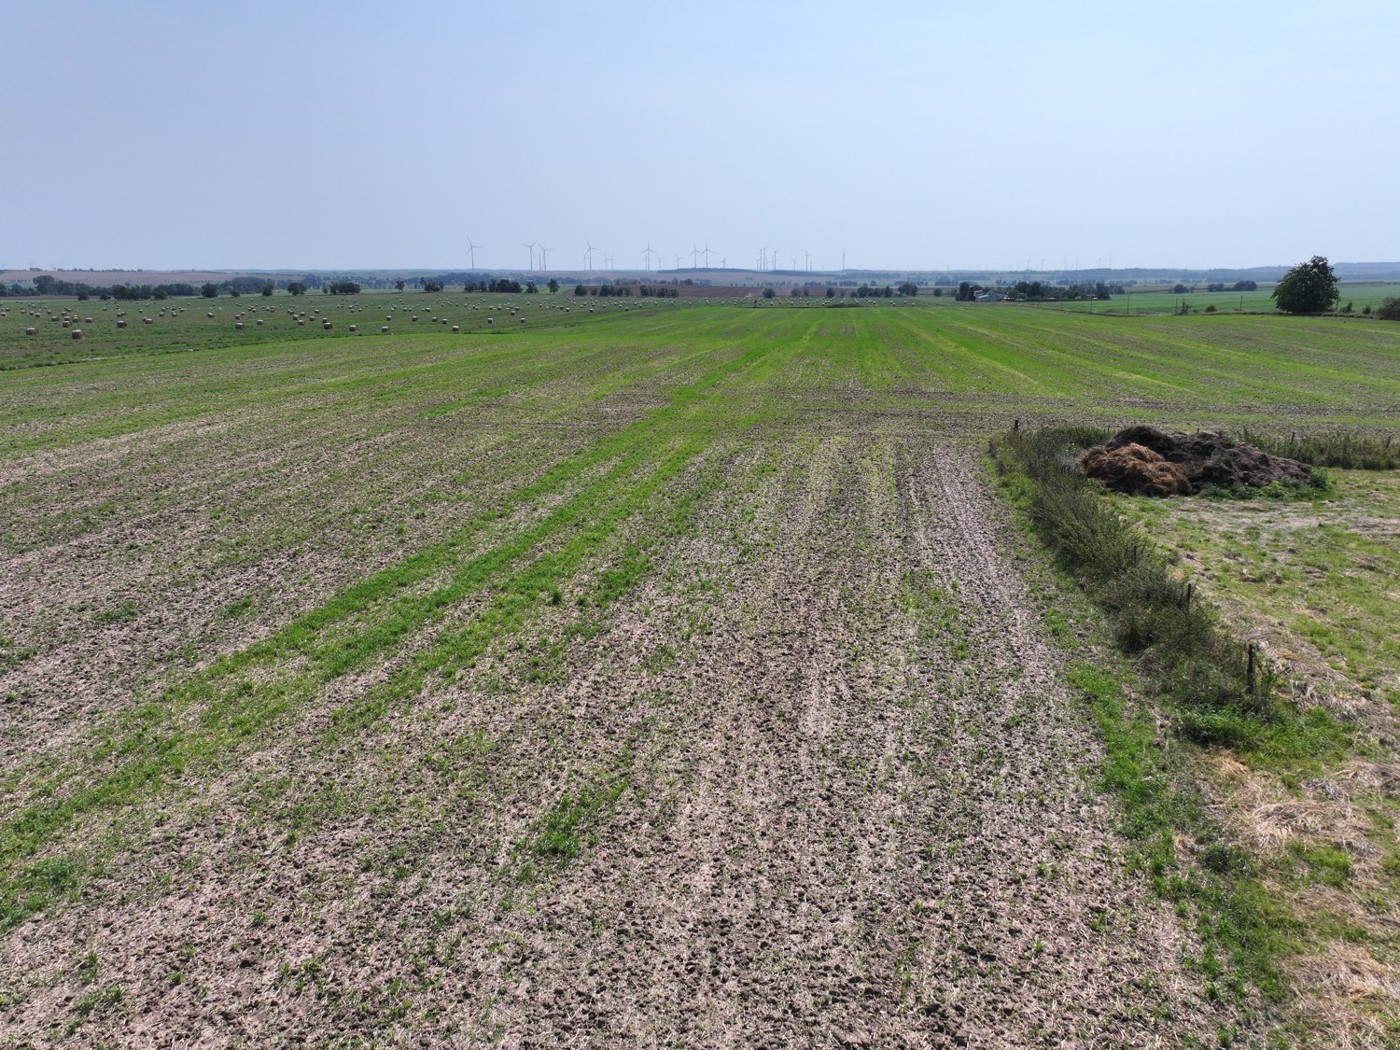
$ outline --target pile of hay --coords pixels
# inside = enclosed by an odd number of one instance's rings
[[[1149,426],[1131,426],[1120,431],[1103,445],[1090,448],[1076,459],[1081,472],[1116,491],[1156,496],[1189,495],[1211,486],[1229,490],[1244,487],[1262,488],[1277,482],[1311,483],[1311,468],[1295,460],[1277,456],[1213,432],[1168,433]]]

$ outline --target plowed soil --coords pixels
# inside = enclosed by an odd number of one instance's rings
[[[4,696],[0,1032],[10,1045],[1001,1046],[1151,1046],[1213,1041],[1224,1026],[1263,1034],[1259,1013],[1205,997],[1193,936],[1128,863],[1115,800],[1097,787],[1102,753],[1025,582],[1026,543],[982,474],[979,437],[1026,409],[969,355],[954,371],[918,350],[905,311],[830,317],[716,309],[463,344],[441,337],[212,351],[200,359],[134,358],[14,375],[0,487],[0,696]]]

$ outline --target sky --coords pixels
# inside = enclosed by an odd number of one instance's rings
[[[1319,253],[1335,261],[1400,260],[1400,137],[1390,128],[1400,83],[1400,4],[1393,0],[1030,3],[623,0],[557,2],[196,2],[6,3],[0,58],[0,267],[194,269],[468,268],[474,242],[476,268],[525,268],[542,243],[550,270],[582,269],[589,241],[595,267],[642,268],[648,244],[672,266],[709,242],[712,265],[750,266],[775,249],[782,268],[1032,269],[1099,265],[1197,268],[1292,264]]]

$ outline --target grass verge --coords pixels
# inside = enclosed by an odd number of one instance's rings
[[[1204,749],[1229,748],[1268,764],[1306,764],[1346,747],[1350,732],[1321,710],[1301,712],[1280,695],[1274,675],[1250,645],[1231,636],[1149,539],[1118,515],[1103,492],[1071,470],[1072,452],[1098,439],[1099,432],[1071,427],[1005,434],[991,443],[992,460],[1005,490],[1055,558],[1105,616],[1118,649],[1131,658],[1178,737]],[[1296,921],[1272,898],[1252,855],[1225,840],[1190,778],[1182,748],[1165,746],[1154,711],[1131,703],[1124,673],[1080,662],[1071,669],[1070,683],[1090,704],[1106,749],[1104,784],[1123,798],[1126,832],[1136,848],[1134,862],[1161,895],[1193,920],[1202,944],[1202,957],[1191,961],[1205,981],[1207,995],[1246,996],[1251,985],[1268,1001],[1279,1001],[1288,991],[1278,960],[1295,949]]]

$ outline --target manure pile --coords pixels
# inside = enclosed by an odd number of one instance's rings
[[[1311,468],[1295,460],[1276,456],[1218,433],[1203,431],[1195,433],[1167,432],[1141,424],[1122,429],[1103,445],[1089,448],[1076,459],[1081,472],[1116,491],[1153,496],[1193,495],[1211,487],[1229,490],[1245,487],[1262,488],[1277,482],[1312,483]]]

